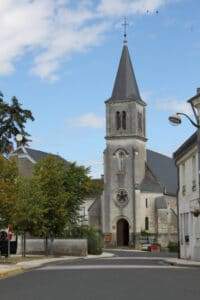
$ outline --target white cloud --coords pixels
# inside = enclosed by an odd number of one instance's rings
[[[164,99],[166,100],[162,100],[156,101],[155,105],[158,110],[163,111],[170,112],[174,113],[179,112],[185,113],[191,115],[192,113],[191,105],[184,101],[184,102],[173,99]]]
[[[75,118],[68,120],[68,124],[69,124],[74,127],[79,127],[96,128],[104,128],[105,122],[105,121],[104,117],[100,117],[93,113],[89,113],[85,114],[76,118]]]
[[[33,64],[31,68],[31,72],[44,79],[53,80],[57,79],[58,72],[63,62],[70,58],[75,53],[83,52],[101,43],[107,30],[109,30],[113,21],[119,20],[124,15],[143,14],[147,10],[152,11],[173,0],[98,0],[95,2],[91,0],[16,0],[0,0],[0,39],[1,43],[0,52],[0,75],[10,74],[15,71],[15,65],[16,61],[22,59],[27,53],[31,53],[33,57]]]
[[[169,2],[169,0],[108,0],[102,0],[98,8],[99,12],[103,14],[103,15],[112,16],[119,16],[137,14],[143,14],[147,12],[147,11],[152,12]]]

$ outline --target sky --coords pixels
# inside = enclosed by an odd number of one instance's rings
[[[3,93],[5,101],[9,101],[14,94],[22,103],[24,108],[31,109],[36,121],[27,123],[27,130],[32,136],[31,148],[53,153],[59,154],[69,161],[75,161],[86,166],[91,166],[91,176],[98,177],[103,173],[103,151],[105,147],[105,102],[111,95],[123,45],[123,19],[126,15],[129,24],[128,29],[128,45],[142,99],[147,103],[147,148],[171,156],[176,149],[194,132],[194,127],[186,120],[178,127],[171,126],[168,121],[168,116],[176,112],[186,112],[192,115],[190,108],[185,102],[196,93],[196,89],[200,86],[200,0],[194,0],[41,0],[0,0],[0,89]]]

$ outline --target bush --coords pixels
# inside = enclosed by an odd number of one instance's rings
[[[102,236],[101,232],[93,228],[88,228],[87,234],[88,246],[88,254],[94,254],[98,255],[102,253]]]
[[[102,253],[103,244],[103,240],[102,235],[100,231],[92,227],[86,226],[80,226],[76,227],[73,227],[70,231],[66,231],[65,233],[65,237],[70,238],[83,238],[87,239],[88,243],[88,254],[93,254],[98,255]]]
[[[178,244],[179,243],[170,241],[168,244],[169,253],[170,252],[178,252]]]

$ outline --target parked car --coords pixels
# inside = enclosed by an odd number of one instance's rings
[[[143,237],[141,241],[142,246],[142,250],[145,251],[149,251],[151,252],[156,251],[160,251],[160,246],[156,241],[156,239],[148,236],[144,237]]]

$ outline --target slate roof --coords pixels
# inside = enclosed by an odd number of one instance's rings
[[[48,156],[48,155],[52,155],[63,160],[64,160],[61,156],[53,154],[38,150],[33,149],[28,147],[24,147],[24,148],[29,156],[36,162],[37,162],[42,159]],[[23,148],[19,148],[15,150],[12,154],[13,155],[18,152],[18,154],[20,150],[20,153],[23,153]]]
[[[176,160],[183,155],[188,151],[189,151],[190,148],[194,146],[193,145],[197,143],[197,131],[189,137],[176,151],[177,152],[174,152],[173,156],[175,159]]]
[[[44,158],[49,155],[51,154],[49,153],[38,150],[33,149],[26,147],[25,149],[30,157],[34,159],[36,162]]]
[[[109,100],[117,101],[122,100],[132,100],[141,102],[143,105],[147,105],[141,99],[137,83],[132,64],[129,52],[127,45],[124,45],[121,57],[117,74],[115,81],[113,90],[111,98]]]
[[[140,190],[142,191],[149,192],[153,192],[162,193],[162,188],[157,179],[152,173],[146,164],[145,175],[145,176],[140,186]]]
[[[178,183],[177,182],[177,168],[176,168],[174,159],[166,156],[162,154],[155,152],[151,150],[147,150],[147,164],[152,173],[156,178],[162,189],[162,190],[165,194],[172,195],[176,195]]]

